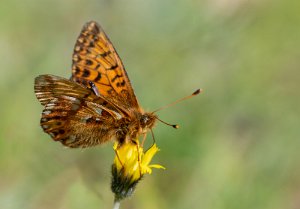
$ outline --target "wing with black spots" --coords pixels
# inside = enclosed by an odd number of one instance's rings
[[[85,85],[89,87],[89,82],[93,82],[99,91],[99,94],[111,101],[120,107],[127,108],[138,108],[139,105],[122,62],[109,39],[101,27],[95,22],[91,21],[84,26],[78,38],[74,49],[72,71],[72,80]]]

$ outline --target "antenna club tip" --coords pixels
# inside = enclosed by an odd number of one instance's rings
[[[198,89],[191,95],[197,95],[202,92],[203,92],[203,89]]]
[[[179,129],[179,125],[176,124],[171,126],[174,127],[172,128]]]

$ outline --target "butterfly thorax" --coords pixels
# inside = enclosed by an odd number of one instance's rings
[[[152,113],[142,113],[138,111],[134,111],[131,113],[131,117],[125,118],[120,119],[116,124],[118,124],[118,126],[116,129],[116,140],[122,143],[126,141],[134,140],[138,138],[141,135],[145,134],[150,130],[152,129],[155,124],[157,116]]]

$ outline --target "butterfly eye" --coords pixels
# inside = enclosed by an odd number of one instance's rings
[[[149,120],[149,117],[146,115],[142,115],[142,117],[141,117],[140,121],[142,125],[142,126],[146,126]]]

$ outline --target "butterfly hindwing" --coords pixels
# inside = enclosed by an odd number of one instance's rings
[[[74,82],[57,76],[49,75],[41,75],[36,78],[35,83],[35,92],[38,99],[45,107],[42,113],[41,126],[45,132],[49,134],[54,140],[59,141],[65,145],[71,147],[86,147],[100,144],[109,140],[113,137],[115,128],[113,124],[116,118],[122,117],[122,112],[116,109],[103,99],[94,95],[92,91]]]
[[[80,105],[75,111],[73,102],[69,100],[60,98],[51,100],[46,106],[42,114],[41,122],[41,126],[45,132],[49,134],[55,141],[59,141],[66,146],[73,147],[87,147],[97,145],[107,141],[113,136],[112,128],[113,127],[109,125],[113,123],[113,119],[108,113],[106,116],[94,113],[94,110],[90,109],[85,105]],[[103,111],[102,109],[98,109],[98,112]]]

